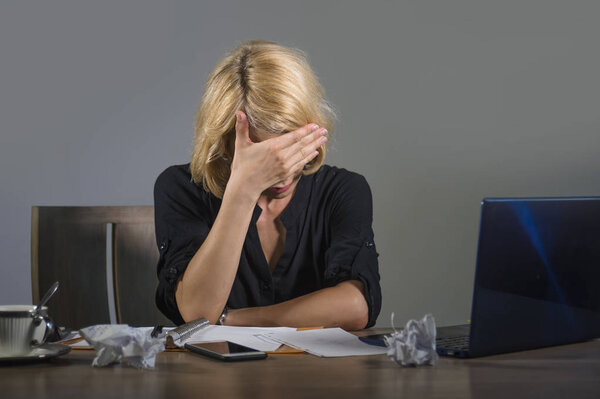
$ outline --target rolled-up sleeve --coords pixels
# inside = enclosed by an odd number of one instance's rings
[[[176,169],[172,167],[164,171],[157,179],[154,187],[155,225],[156,238],[159,251],[159,260],[157,265],[158,285],[156,292],[156,304],[163,314],[177,325],[184,323],[177,306],[175,295],[176,283],[185,271],[190,261],[207,236],[210,229],[208,211],[204,214],[203,209],[207,209],[197,202],[197,191],[194,196],[193,190],[198,189]]]
[[[357,280],[362,282],[364,287],[364,294],[369,310],[367,327],[373,327],[380,312],[382,300],[378,267],[378,255],[374,241],[374,234],[372,228],[372,198],[371,191],[367,182],[360,174],[350,174],[334,191],[330,212],[329,237],[328,247],[325,253],[325,267],[324,280],[325,286],[333,286],[347,280]]]

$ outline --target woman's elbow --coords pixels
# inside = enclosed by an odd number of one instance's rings
[[[199,301],[193,301],[188,298],[184,299],[184,286],[182,281],[180,278],[175,292],[175,296],[177,307],[182,319],[187,323],[188,322],[203,317],[209,320],[210,324],[216,324],[220,316],[220,311],[216,309],[211,311],[195,305]]]
[[[352,331],[364,329],[368,323],[368,306],[366,301],[362,293],[353,299],[351,315],[352,315],[348,322],[347,328],[343,328],[346,330]]]
[[[341,284],[351,285],[349,294],[348,308],[347,309],[346,317],[341,327],[346,330],[351,331],[359,330],[363,329],[367,326],[369,317],[369,310],[368,305],[363,293],[363,284],[358,281],[349,281]]]
[[[182,318],[186,323],[199,318],[203,317],[207,319],[211,325],[216,324],[220,316],[220,312],[210,312],[190,306],[186,306],[185,304],[178,304],[178,309],[180,314]]]

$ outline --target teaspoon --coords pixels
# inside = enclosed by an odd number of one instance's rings
[[[38,313],[42,308],[56,292],[59,286],[59,282],[57,280],[49,289],[45,294],[40,302],[33,310],[34,313]]]

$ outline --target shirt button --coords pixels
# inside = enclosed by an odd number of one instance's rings
[[[161,242],[159,246],[159,250],[162,251],[166,248],[166,244],[163,240],[163,242]]]
[[[263,281],[261,284],[261,288],[263,291],[267,291],[270,290],[271,286],[270,282],[266,281]]]
[[[169,273],[172,274],[177,274],[177,269],[173,267],[172,267],[168,269]]]

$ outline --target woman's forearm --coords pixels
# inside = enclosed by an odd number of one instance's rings
[[[190,261],[184,274],[177,284],[176,297],[178,308],[183,319],[187,321],[200,317],[204,317],[214,324],[219,317],[228,299],[234,279],[236,275],[243,245],[256,203],[257,194],[243,192],[243,188],[234,181],[230,181],[225,191],[221,207],[213,225],[206,239]]]
[[[333,287],[322,289],[294,299],[274,305],[230,310],[226,319],[226,325],[250,326],[266,326],[309,327],[321,326],[326,327],[339,327],[351,331],[365,328],[368,321],[368,306],[363,294],[363,284],[355,280],[343,282]]]

